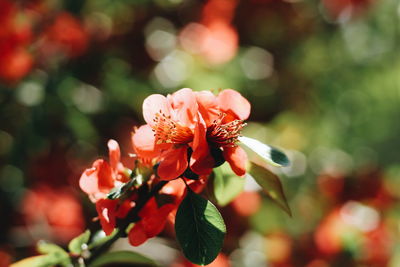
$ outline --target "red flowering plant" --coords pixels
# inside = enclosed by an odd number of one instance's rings
[[[249,163],[247,154],[241,145],[247,147],[249,152],[256,154],[259,158],[278,166],[288,165],[288,159],[283,153],[254,139],[242,136],[241,132],[250,114],[251,104],[238,92],[231,89],[222,90],[216,95],[208,91],[195,92],[191,89],[184,88],[170,95],[153,94],[145,99],[143,105],[143,114],[146,124],[134,129],[132,136],[132,143],[135,154],[131,155],[134,164],[133,168],[126,167],[121,161],[120,147],[115,140],[108,141],[109,161],[100,158],[84,171],[80,179],[80,187],[95,204],[101,226],[106,236],[100,241],[88,231],[71,241],[68,252],[56,250],[64,256],[56,260],[53,253],[48,251],[40,260],[63,265],[68,263],[93,264],[114,262],[126,258],[119,252],[104,253],[119,237],[127,237],[132,246],[139,246],[148,239],[160,234],[168,221],[175,224],[176,238],[186,258],[194,264],[205,265],[213,262],[220,252],[222,247],[226,229],[223,219],[215,206],[200,194],[209,182],[218,205],[222,206],[240,194],[240,190],[233,193],[223,189],[228,179],[238,179],[243,180],[245,176],[252,176],[272,199],[290,214],[280,181],[277,176],[270,171],[262,164]],[[227,199],[224,194],[231,195]]]

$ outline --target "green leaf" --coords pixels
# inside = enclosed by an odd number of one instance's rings
[[[10,265],[10,267],[37,267],[52,266],[50,265],[43,265],[45,264],[42,264],[46,262],[46,258],[48,258],[48,255],[38,255],[40,256],[35,256],[23,259]]]
[[[64,254],[68,255],[68,254],[64,249],[57,245],[43,240],[40,240],[37,244],[37,249],[39,253],[44,254],[48,254],[57,253]]]
[[[291,216],[291,211],[284,194],[283,189],[281,182],[277,176],[266,168],[259,166],[255,164],[251,164],[250,168],[248,172],[262,188],[265,193],[277,204],[285,211]]]
[[[69,255],[64,249],[57,245],[56,245],[42,240],[38,242],[37,247],[38,252],[45,254],[44,257],[38,258],[40,261],[40,263],[38,259],[38,264],[36,265],[30,265],[33,266],[42,266],[40,267],[49,266],[59,265],[64,266],[68,266],[72,263],[71,262]]]
[[[111,234],[107,236],[104,232],[103,230],[100,230],[95,233],[94,234],[93,236],[90,244],[88,244],[88,249],[91,250],[96,247],[100,246],[114,237],[117,232],[118,234],[118,230],[116,229],[114,229],[114,230]]]
[[[157,264],[152,260],[138,253],[131,251],[113,251],[115,252],[110,252],[103,255],[99,257],[90,264],[89,267],[97,267],[104,266],[110,264],[137,264],[141,266],[157,266]]]
[[[127,182],[127,183],[117,186],[110,190],[110,191],[107,196],[108,199],[112,199],[112,200],[121,198],[123,196],[130,190],[135,183],[138,178],[138,176],[142,176],[140,175],[138,175]]]
[[[217,202],[220,206],[224,206],[228,204],[238,195],[243,191],[245,180],[243,177],[239,177],[234,174],[228,164],[225,163],[219,167],[214,169],[214,177],[213,181],[214,195]]]
[[[86,245],[89,240],[90,236],[90,232],[91,231],[87,230],[85,232],[71,240],[68,246],[69,251],[75,254],[81,254],[83,248],[81,247],[84,245]]]
[[[291,163],[290,162],[287,156],[281,151],[276,148],[267,145],[255,139],[243,136],[241,136],[240,138],[239,136],[239,141],[252,151],[262,158],[262,159],[271,164],[274,166],[287,166]]]
[[[71,264],[71,262],[68,253],[60,247],[54,244],[43,241],[39,241],[37,247],[39,252],[46,255],[35,256],[24,259],[13,264],[10,266],[17,267],[39,267],[56,266],[54,265],[63,266],[67,266]]]
[[[216,258],[222,247],[226,229],[223,219],[216,207],[209,201],[196,194],[189,189],[188,192],[178,209],[175,222],[175,228],[177,239],[187,259],[196,264],[201,265],[206,265],[210,263]]]

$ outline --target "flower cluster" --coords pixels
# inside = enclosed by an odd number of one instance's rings
[[[135,165],[132,170],[123,165],[121,161],[120,147],[116,141],[112,140],[108,141],[109,155],[109,162],[102,159],[96,160],[91,167],[85,170],[80,179],[80,187],[96,205],[99,220],[105,233],[110,236],[114,229],[120,227],[123,220],[130,220],[136,224],[127,232],[130,244],[137,246],[160,233],[169,219],[173,219],[176,211],[187,192],[187,185],[193,192],[200,192],[205,186],[208,176],[214,168],[227,161],[235,173],[242,177],[245,173],[247,155],[237,144],[241,131],[245,124],[244,120],[248,118],[250,113],[250,104],[241,94],[231,89],[223,90],[216,96],[208,91],[195,92],[187,87],[167,96],[155,94],[145,99],[143,105],[143,115],[147,124],[135,129],[132,135],[132,143],[135,153]],[[144,195],[147,194],[160,183],[165,183],[163,187],[144,201]],[[136,211],[136,217],[131,216]]]
[[[187,178],[197,177],[201,175],[209,175],[214,167],[219,166],[226,160],[237,175],[241,176],[245,174],[246,153],[236,144],[241,131],[250,113],[250,103],[236,91],[229,89],[221,91],[217,96],[208,91],[194,92],[190,89],[184,88],[167,97],[157,94],[152,95],[145,99],[143,106],[144,118],[147,124],[137,129],[132,137],[134,149],[140,158],[152,159],[159,163],[157,174],[162,180],[170,180],[183,176]]]

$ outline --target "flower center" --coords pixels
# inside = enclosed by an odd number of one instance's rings
[[[241,129],[247,124],[240,120],[234,120],[230,122],[223,124],[222,122],[226,114],[220,114],[219,118],[213,121],[213,122],[207,129],[207,140],[217,146],[224,146],[233,147],[237,145],[238,138],[241,134]]]
[[[159,144],[164,143],[183,144],[190,143],[193,139],[193,133],[191,129],[187,127],[181,125],[177,122],[171,119],[171,116],[166,116],[160,109],[160,112],[156,114],[153,120],[156,124],[151,128],[156,138],[156,143]]]

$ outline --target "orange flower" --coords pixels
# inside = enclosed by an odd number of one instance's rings
[[[206,137],[208,144],[213,152],[214,156],[222,150],[222,156],[230,165],[232,169],[237,175],[242,176],[246,173],[245,166],[247,160],[247,156],[244,150],[237,145],[238,138],[242,129],[245,125],[243,121],[249,117],[251,107],[249,102],[239,93],[231,89],[222,90],[216,97],[210,92],[203,91],[196,94],[197,101],[201,115],[206,123],[207,128]]]
[[[23,9],[19,10],[13,2],[4,0],[0,2],[0,23],[2,26],[0,30],[0,79],[10,84],[17,82],[29,73],[33,65],[33,60],[32,56],[28,51],[28,46],[31,41],[32,33],[29,17]]]
[[[197,175],[209,175],[213,168],[219,165],[221,161],[228,161],[233,171],[240,176],[245,175],[245,165],[247,161],[247,156],[243,149],[236,145],[242,129],[244,125],[243,121],[249,117],[250,111],[250,103],[239,93],[231,89],[224,90],[216,96],[207,91],[194,92],[190,89],[186,88],[166,97],[156,94],[145,99],[143,106],[144,117],[147,124],[137,129],[132,137],[133,146],[139,158],[148,159],[155,159],[160,162],[158,169],[158,174],[161,179],[168,180],[174,179],[182,175],[188,168]]]
[[[47,235],[49,239],[64,243],[68,242],[69,240],[83,231],[85,224],[81,205],[76,195],[67,188],[51,188],[42,184],[26,192],[22,201],[22,212],[26,224],[29,229],[42,229],[41,234]],[[32,238],[38,238],[35,234]]]
[[[89,41],[88,35],[79,19],[70,14],[66,12],[62,12],[58,14],[54,21],[44,32],[42,36],[44,41],[41,48],[44,55],[49,56],[54,56],[54,54],[61,53],[65,54],[68,58],[74,58],[79,56],[83,54],[87,49]]]
[[[136,130],[132,137],[132,141],[136,152],[140,158],[155,158],[160,161],[157,171],[158,176],[164,180],[170,180],[181,176],[188,169],[190,159],[190,167],[197,175],[206,175],[211,172],[212,166],[204,166],[199,169],[199,159],[207,158],[208,149],[208,145],[205,138],[206,134],[206,124],[199,114],[195,93],[190,89],[184,88],[166,97],[158,94],[154,94],[145,99],[143,105],[143,114],[147,125],[143,126]]]
[[[99,199],[96,203],[96,210],[99,216],[100,223],[104,232],[108,235],[112,233],[116,225],[116,218],[125,218],[132,207],[133,208],[136,204],[130,199],[123,201],[120,205],[120,200],[118,199],[113,200],[109,199]],[[133,196],[136,197],[136,195]]]
[[[92,167],[85,170],[81,176],[79,183],[82,190],[89,195],[89,196],[93,203],[105,197],[109,192],[112,188],[125,182],[129,179],[124,171],[124,167],[120,161],[120,149],[118,143],[114,140],[109,140],[108,144],[109,152],[110,163],[102,159],[98,159],[93,163]]]
[[[138,246],[145,242],[146,240],[159,234],[164,228],[166,223],[171,215],[177,210],[187,191],[185,184],[180,180],[173,180],[167,183],[160,191],[157,196],[150,199],[139,213],[140,221],[135,224],[128,234],[128,238],[131,245]],[[205,185],[204,180],[201,179],[197,180],[188,180],[187,183],[192,190],[196,192],[202,191]]]

